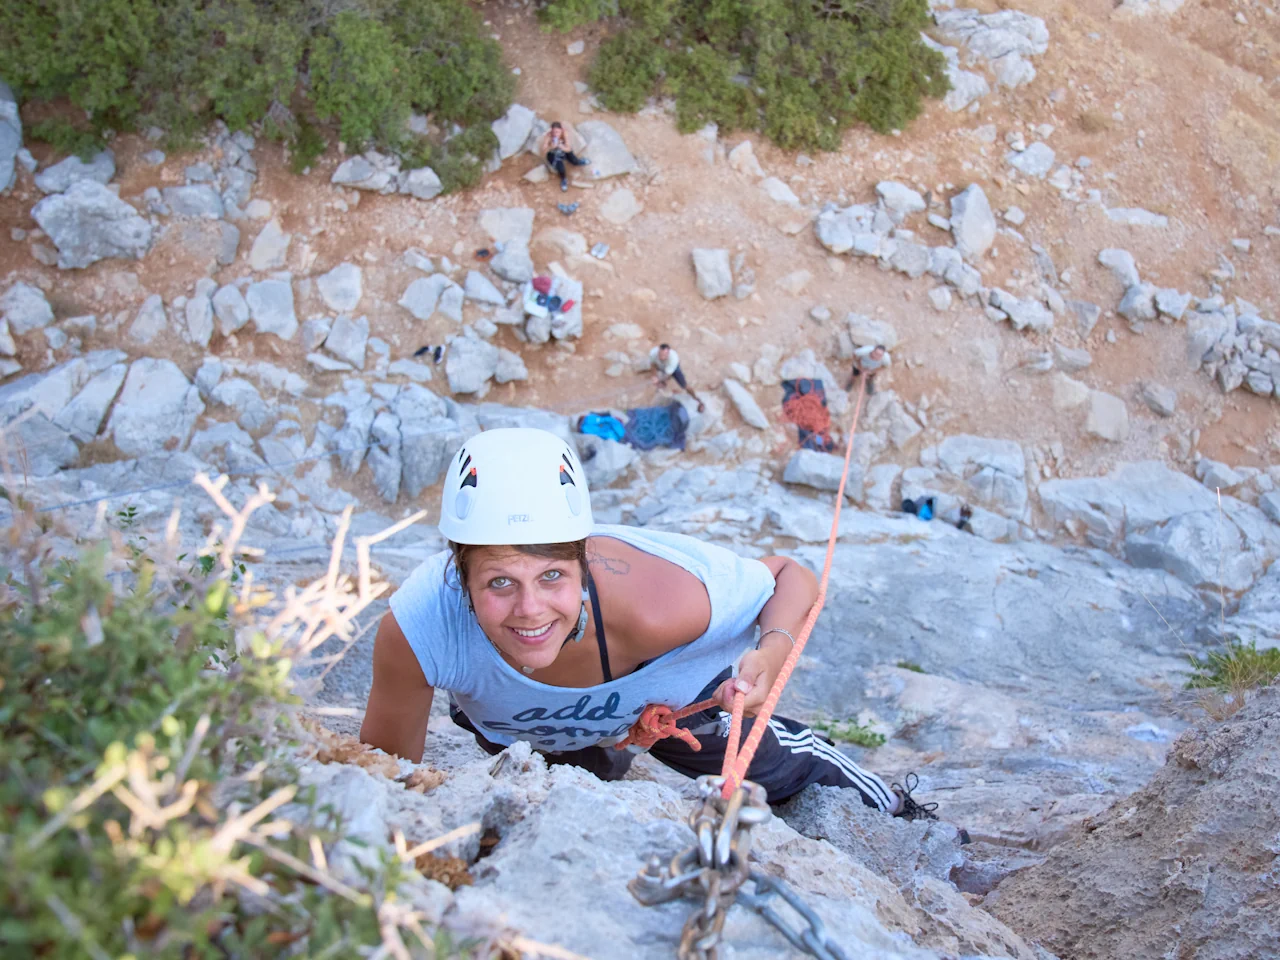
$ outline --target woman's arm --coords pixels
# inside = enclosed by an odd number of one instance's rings
[[[771,556],[761,560],[774,576],[776,584],[774,594],[762,608],[758,620],[762,635],[759,649],[747,653],[740,662],[738,676],[725,681],[717,691],[716,698],[726,710],[731,710],[735,692],[746,693],[745,712],[752,716],[763,703],[792,648],[792,641],[782,633],[763,634],[774,626],[788,631],[795,637],[817,598],[818,588],[817,579],[811,571],[789,558]]]
[[[427,683],[417,659],[392,613],[388,612],[381,621],[375,639],[373,658],[373,680],[360,735],[362,742],[416,763],[421,761],[434,689]]]

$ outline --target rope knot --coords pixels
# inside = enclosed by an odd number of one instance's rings
[[[691,712],[688,708],[677,711],[663,704],[651,704],[646,706],[639,717],[632,726],[626,738],[615,745],[615,749],[623,749],[632,744],[636,744],[646,751],[662,739],[673,736],[682,740],[695,752],[700,751],[701,745],[693,735],[686,729],[678,727],[677,723]],[[703,707],[701,703],[694,707]]]

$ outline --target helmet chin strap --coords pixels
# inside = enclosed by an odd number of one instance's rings
[[[585,588],[582,592],[582,601],[578,620],[576,625],[567,636],[562,644],[562,648],[570,642],[580,642],[585,633],[588,616],[587,603],[589,599],[588,592]],[[521,666],[521,671],[527,675],[533,673],[536,668],[528,666]]]

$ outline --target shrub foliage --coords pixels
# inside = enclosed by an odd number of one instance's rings
[[[207,556],[153,559],[148,543],[129,530],[136,518],[126,511],[117,518],[129,541],[116,534],[94,548],[57,561],[32,512],[18,511],[0,546],[0,920],[0,955],[68,960],[83,958],[269,958],[291,956],[359,956],[385,942],[386,914],[409,867],[390,856],[338,890],[310,867],[317,849],[334,848],[342,827],[311,792],[298,790],[287,766],[290,655],[254,623],[257,602],[242,599],[244,566]],[[442,932],[414,956],[459,957]]]
[[[428,114],[439,127],[485,125],[505,113],[514,92],[514,80],[476,10],[461,0],[12,0],[0,5],[0,72],[28,100],[67,100],[83,112],[84,123],[56,123],[32,130],[80,152],[107,133],[157,125],[179,144],[217,118],[239,130],[264,119],[275,101],[314,121],[333,124],[352,149],[371,143],[402,153],[421,152],[404,129],[410,111]]]
[[[652,94],[675,96],[678,126],[687,133],[713,121],[723,130],[759,129],[783,147],[835,150],[848,126],[860,121],[881,132],[904,127],[919,114],[924,96],[940,97],[949,89],[943,57],[923,44],[919,34],[929,24],[926,0],[618,0],[619,28],[601,47],[591,71],[591,83],[608,109],[626,112],[637,111]],[[608,16],[614,6],[599,0],[554,0],[542,9],[542,18],[551,28],[568,29]]]

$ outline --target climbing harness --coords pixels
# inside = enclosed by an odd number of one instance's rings
[[[665,864],[654,856],[627,887],[639,903],[649,906],[684,898],[701,904],[685,923],[677,952],[678,960],[721,960],[719,944],[729,908],[737,901],[758,913],[798,949],[820,960],[849,960],[848,955],[828,939],[821,919],[782,881],[750,867],[750,830],[772,817],[764,788],[744,778],[782,693],[800,657],[825,602],[856,431],[865,393],[865,377],[860,385],[847,442],[842,476],[836,494],[834,515],[817,596],[786,659],[756,716],[746,742],[740,742],[746,698],[740,691],[734,695],[727,746],[721,776],[702,775],[697,781],[701,802],[687,818],[697,841]],[[664,737],[677,736],[696,751],[701,747],[690,732],[676,725],[679,720],[716,705],[714,698],[676,710],[661,704],[648,705],[617,749],[632,745],[647,749]],[[789,924],[773,906],[775,896],[790,906],[804,922],[798,928]]]

